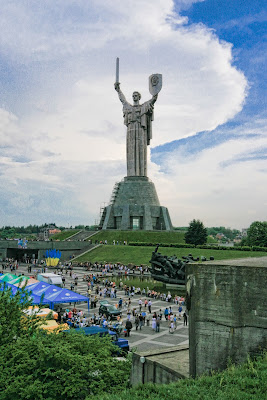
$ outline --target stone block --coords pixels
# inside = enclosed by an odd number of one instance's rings
[[[267,347],[267,299],[266,295],[267,269],[267,257],[264,257],[265,263],[262,258],[257,259],[259,263],[254,259],[232,260],[219,262],[215,261],[198,264],[187,264],[186,269],[188,295],[190,299],[189,322],[190,375],[194,377],[212,370],[220,370],[226,368],[229,358],[235,363],[240,363],[246,361],[248,353],[253,356],[261,353],[262,349]]]

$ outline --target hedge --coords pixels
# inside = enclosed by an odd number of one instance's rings
[[[266,252],[267,252],[267,247],[255,246],[237,246],[231,247],[227,246],[207,245],[197,245],[197,246],[189,244],[176,244],[164,243],[160,243],[160,247],[184,248],[197,248],[201,249],[218,250],[230,250],[245,251]],[[128,245],[131,246],[140,246],[144,247],[146,246],[151,247],[155,247],[159,244],[156,243],[138,242],[129,242]]]

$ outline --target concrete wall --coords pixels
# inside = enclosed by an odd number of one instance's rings
[[[154,350],[146,352],[133,353],[131,376],[130,380],[132,385],[136,385],[150,382],[151,383],[167,384],[189,376],[189,363],[188,346],[181,345],[165,349]],[[141,361],[142,357],[145,361],[143,364]]]
[[[235,363],[245,362],[248,353],[253,356],[260,353],[262,348],[267,348],[267,298],[266,294],[267,274],[267,257],[264,257],[265,261],[261,259],[250,259],[236,260],[198,264],[188,264],[186,268],[188,281],[187,286],[189,301],[189,345],[190,375],[194,377],[212,370],[220,370],[226,368],[229,358]]]
[[[45,251],[51,249],[55,249],[61,251],[62,255],[61,259],[64,261],[69,259],[70,256],[80,253],[95,246],[89,244],[88,242],[78,241],[30,241],[27,244],[27,249],[18,249],[18,242],[14,240],[0,240],[0,258],[12,257],[16,257],[18,253],[22,254],[26,253],[38,255],[38,259],[42,259]]]

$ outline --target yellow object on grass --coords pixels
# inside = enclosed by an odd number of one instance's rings
[[[68,330],[69,328],[68,324],[57,324],[57,322],[53,320],[46,321],[46,323],[48,323],[40,326],[39,325],[39,329],[42,329],[47,331],[48,332],[52,332],[56,330],[59,332],[63,330]]]

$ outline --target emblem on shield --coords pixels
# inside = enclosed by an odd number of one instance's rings
[[[159,93],[162,88],[162,74],[152,74],[149,78],[149,90],[152,95],[155,95]]]

